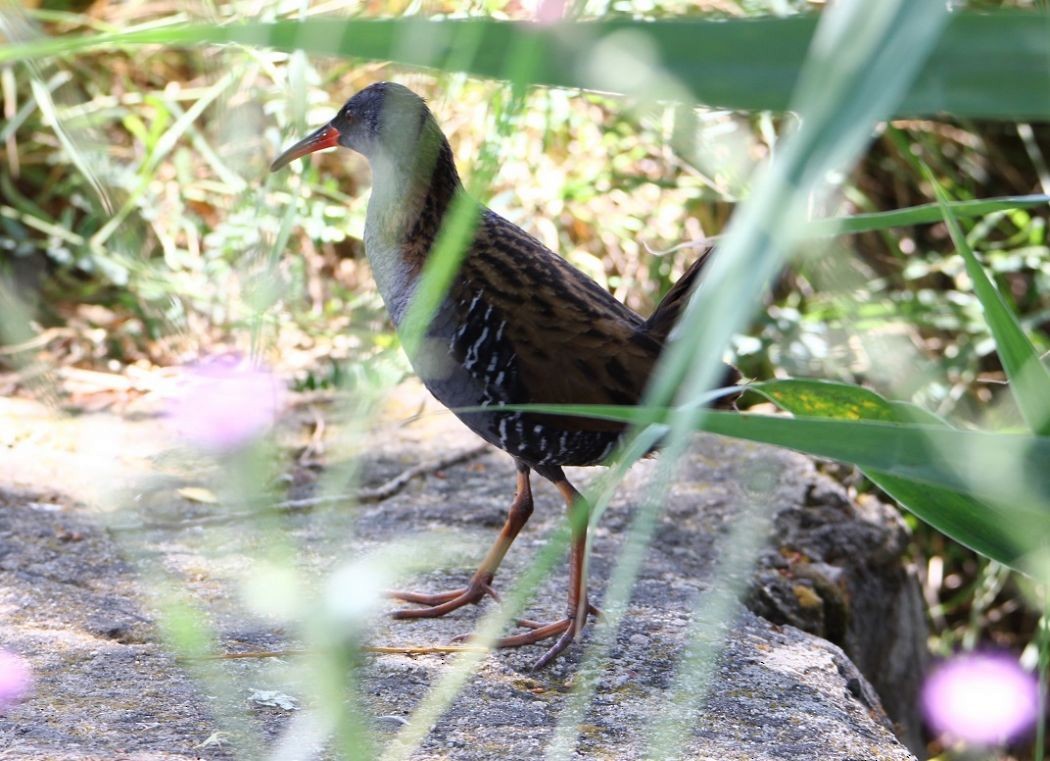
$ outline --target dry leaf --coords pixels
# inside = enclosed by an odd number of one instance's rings
[[[219,501],[216,495],[208,489],[201,487],[184,487],[177,490],[178,495],[189,501],[204,504],[217,504]]]

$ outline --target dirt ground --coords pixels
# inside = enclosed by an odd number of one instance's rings
[[[486,447],[412,383],[395,392],[375,426],[355,433],[344,400],[319,395],[294,397],[273,444],[238,458],[207,458],[171,444],[149,394],[131,403],[59,418],[45,405],[24,399],[0,398],[0,644],[26,658],[34,670],[35,688],[29,699],[0,713],[0,759],[119,759],[336,758],[314,697],[321,674],[311,653],[310,608],[297,600],[322,601],[341,585],[367,590],[383,579],[382,558],[393,557],[418,569],[404,585],[437,591],[464,583],[498,530],[513,491],[513,465],[505,455]],[[800,455],[700,436],[693,451],[680,467],[608,657],[598,662],[595,694],[577,718],[568,758],[642,759],[654,724],[677,711],[690,759],[907,759],[913,757],[896,737],[875,690],[841,648],[855,652],[876,685],[891,661],[914,667],[922,652],[921,610],[900,563],[904,533],[894,511],[879,505],[858,506]],[[596,634],[594,627],[547,671],[529,669],[542,650],[537,646],[488,653],[428,731],[412,759],[532,759],[550,751],[571,708],[583,653]],[[349,708],[375,735],[375,756],[396,757],[413,712],[431,688],[454,668],[454,655],[363,652],[358,659],[359,706]],[[601,603],[633,520],[651,487],[658,462],[636,464],[594,530],[590,570],[592,595]],[[446,643],[473,628],[492,601],[433,620],[398,622],[380,614],[397,604],[385,600],[360,614],[362,642],[394,648]],[[675,691],[678,662],[717,589],[740,588],[748,607],[733,603],[719,626],[703,630],[717,656],[707,696]],[[495,586],[507,590],[562,525],[564,511],[555,489],[536,481],[536,513],[507,558]],[[175,658],[189,636],[178,625],[186,605],[207,625],[200,653],[223,654],[275,652],[282,656],[190,661]],[[564,606],[564,571],[560,561],[526,608],[531,619],[558,619]],[[915,738],[909,698],[881,689],[902,736]],[[736,561],[733,546],[742,520],[764,541]],[[278,502],[321,494],[343,497],[303,508]],[[593,468],[569,474],[583,487],[600,474]],[[283,591],[290,569],[298,587]],[[756,492],[756,473],[771,481]]]

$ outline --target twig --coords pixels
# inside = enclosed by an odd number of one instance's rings
[[[364,646],[360,649],[364,652],[376,654],[397,654],[414,655],[437,654],[446,654],[462,652],[489,652],[490,648],[473,645],[433,645],[431,646]]]
[[[687,241],[662,250],[652,249],[646,241],[641,241],[643,246],[649,254],[657,257],[661,257],[684,249],[693,248],[699,248],[710,249],[720,240],[722,236],[709,236],[703,238]]]
[[[43,347],[56,337],[70,337],[76,334],[69,328],[60,328],[56,327],[47,329],[20,343],[0,346],[0,355],[12,355]]]
[[[395,477],[376,487],[359,489],[355,494],[328,495],[282,501],[262,509],[227,512],[217,515],[173,521],[144,521],[134,524],[109,526],[110,531],[134,531],[152,529],[175,529],[211,525],[218,525],[254,517],[263,512],[286,512],[305,511],[324,505],[347,502],[367,503],[383,501],[397,494],[414,478],[433,473],[475,458],[489,449],[488,444],[482,444],[446,457],[418,464],[407,469]]]
[[[411,415],[400,422],[398,427],[408,427],[422,418],[425,412],[425,409],[427,405],[427,398],[423,396],[416,411]]]
[[[353,499],[358,502],[378,502],[389,498],[399,492],[414,478],[432,473],[475,458],[489,449],[486,443],[453,455],[410,467],[395,477],[377,487],[360,489],[355,495],[332,495],[283,501],[274,506],[275,510],[286,511],[307,509],[325,504]]]
[[[452,654],[462,652],[488,652],[488,648],[466,645],[435,645],[423,646],[410,645],[406,646],[362,646],[358,649],[362,652],[374,654],[397,654],[413,656],[418,655],[441,654]],[[179,661],[188,662],[295,657],[316,654],[316,652],[301,649],[290,649],[286,650],[235,652],[183,657],[178,658]]]
[[[323,455],[325,447],[324,440],[326,428],[326,424],[324,416],[317,408],[317,406],[311,406],[310,410],[314,417],[314,429],[310,436],[309,442],[303,449],[297,459],[300,465],[303,465],[310,461],[316,456]]]

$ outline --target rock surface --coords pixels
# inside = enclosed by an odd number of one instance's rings
[[[332,405],[303,403],[292,414],[278,454],[213,462],[170,450],[147,413],[100,426],[118,432],[120,467],[109,493],[98,492],[99,470],[73,468],[83,451],[59,444],[69,439],[68,421],[51,442],[24,406],[0,442],[0,645],[27,657],[35,670],[36,690],[30,700],[0,712],[0,747],[20,759],[328,758],[335,755],[311,706],[312,688],[325,679],[312,657],[257,658],[181,663],[172,656],[172,642],[192,650],[193,628],[180,627],[182,605],[201,611],[219,652],[283,651],[317,643],[293,623],[304,599],[315,597],[337,612],[369,602],[363,590],[383,582],[384,557],[408,558],[422,571],[405,584],[436,591],[462,584],[496,534],[514,486],[510,458],[492,450],[414,480],[382,501],[354,506],[345,502],[287,513],[252,512],[243,495],[256,489],[263,501],[272,471],[252,469],[277,460],[293,495],[349,490],[343,452],[338,450],[340,414]],[[570,737],[568,758],[645,759],[661,721],[680,731],[685,757],[705,759],[910,759],[911,753],[896,739],[875,691],[842,649],[851,652],[890,699],[900,731],[915,730],[890,668],[921,669],[924,634],[916,590],[899,563],[906,537],[893,510],[873,503],[858,508],[805,457],[757,446],[698,436],[697,446],[680,466],[609,654],[593,669],[595,692]],[[548,671],[530,671],[538,646],[487,654],[448,709],[438,715],[412,759],[533,759],[551,751],[559,718],[567,716],[586,645],[597,636],[595,626]],[[398,737],[428,689],[454,669],[450,655],[360,655],[360,702],[381,751],[395,757]],[[475,447],[476,441],[448,415],[426,414],[411,426],[398,423],[419,405],[411,388],[361,453],[363,486],[382,484],[420,461]],[[636,464],[592,534],[591,593],[600,602],[660,463]],[[441,619],[397,622],[374,616],[363,635],[371,645],[441,644],[472,629],[491,601]],[[537,482],[537,511],[504,563],[495,585],[505,591],[559,527],[564,513],[555,490]],[[705,696],[687,684],[677,693],[678,663],[694,629],[718,654]],[[527,615],[543,620],[561,616],[565,581],[561,564],[537,587]],[[719,591],[740,592],[766,619],[733,603],[719,616]],[[569,473],[580,486],[598,476],[598,470]]]
[[[927,664],[926,638],[927,626],[922,599],[915,580],[901,562],[909,536],[896,509],[868,497],[856,503],[848,499],[839,484],[818,476],[812,480],[803,503],[778,511],[775,520],[777,541],[760,558],[747,606],[772,622],[793,625],[839,645],[876,689],[901,738],[918,753],[923,747],[917,699]]]

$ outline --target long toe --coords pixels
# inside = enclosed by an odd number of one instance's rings
[[[459,589],[436,593],[420,593],[397,590],[388,591],[386,596],[403,601],[427,606],[422,608],[406,608],[392,612],[391,616],[396,619],[431,618],[443,616],[463,606],[480,602],[488,594],[498,601],[498,596],[490,585],[478,583]]]
[[[576,619],[568,618],[545,624],[527,620],[518,622],[531,630],[527,632],[503,638],[497,643],[497,647],[515,647],[536,643],[557,636],[557,640],[533,666],[534,670],[541,669],[548,665],[572,643],[580,631]]]
[[[582,630],[588,616],[601,616],[601,611],[592,605],[587,604],[587,615],[579,618],[575,615],[559,620],[545,623],[529,619],[520,619],[516,622],[518,626],[528,629],[529,631],[503,638],[496,643],[496,647],[505,648],[534,644],[553,637],[559,637],[552,647],[533,665],[533,669],[541,669],[548,665],[574,641]]]
[[[569,629],[575,629],[575,619],[566,618],[558,621],[541,624],[530,620],[524,623],[531,630],[521,634],[505,637],[497,642],[496,646],[500,648],[518,647],[535,643],[561,634]]]
[[[405,602],[431,606],[435,606],[452,600],[461,596],[468,590],[465,588],[437,593],[422,593],[400,590],[389,590],[385,593],[387,597]]]
[[[390,615],[395,619],[434,618],[443,616],[463,606],[477,603],[477,598],[471,593],[465,591],[458,595],[438,604],[420,608],[406,608],[393,611]]]

